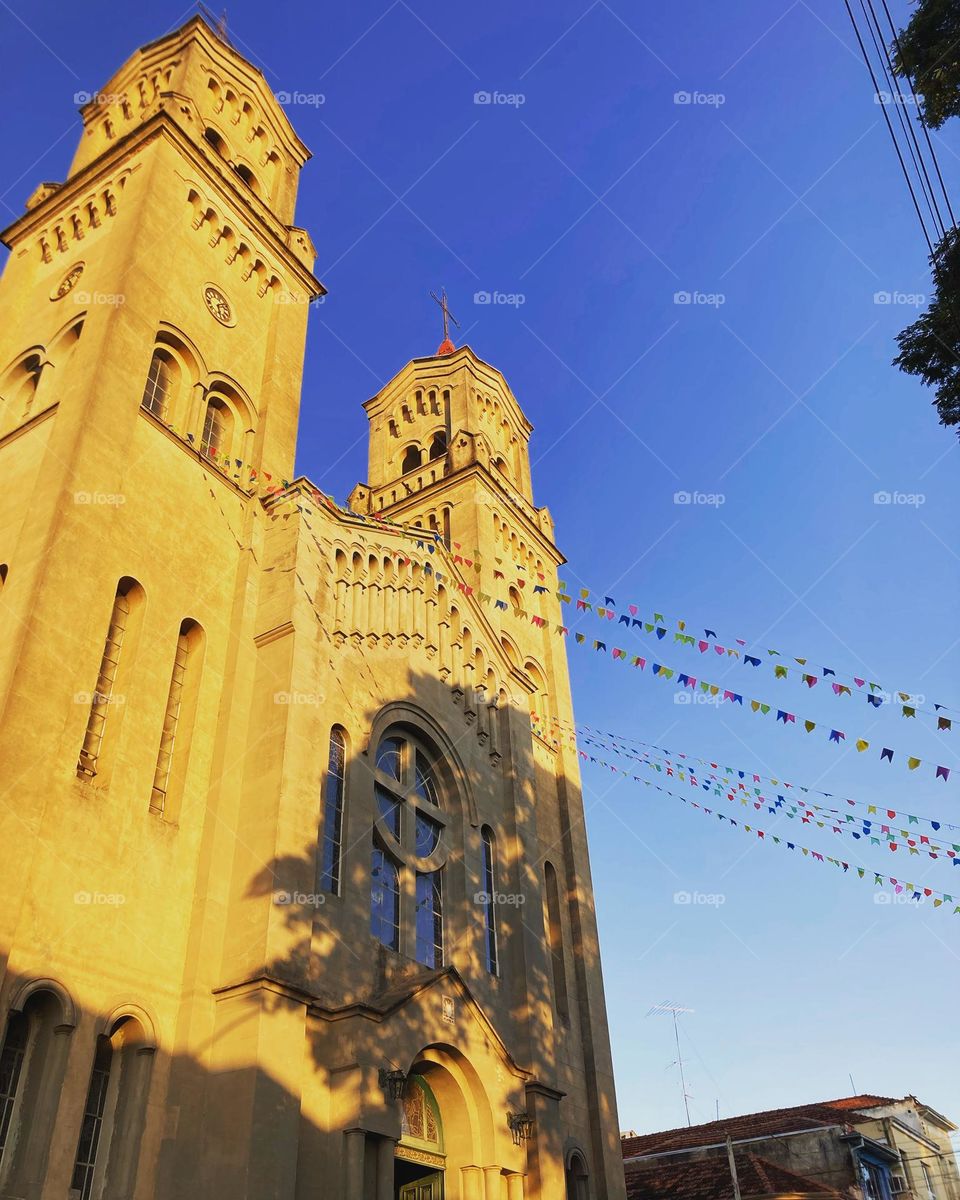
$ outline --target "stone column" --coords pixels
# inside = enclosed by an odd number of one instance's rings
[[[524,1200],[524,1176],[518,1173],[514,1173],[507,1176],[507,1192],[508,1200]]]
[[[379,1137],[376,1148],[376,1200],[394,1200],[394,1170],[396,1141],[388,1137]]]
[[[344,1196],[360,1200],[364,1195],[364,1180],[365,1132],[361,1129],[352,1129],[344,1132],[343,1164]]]
[[[487,1166],[483,1170],[485,1185],[485,1190],[484,1194],[485,1200],[501,1200],[501,1188],[502,1175],[500,1167],[496,1166]]]
[[[483,1173],[479,1166],[469,1166],[461,1168],[462,1200],[484,1200]]]

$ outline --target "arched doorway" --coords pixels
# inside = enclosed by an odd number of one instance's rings
[[[394,1178],[395,1200],[442,1200],[444,1193],[444,1173],[446,1165],[442,1120],[438,1103],[430,1086],[422,1075],[412,1074],[407,1080],[402,1101],[401,1138],[397,1145]]]

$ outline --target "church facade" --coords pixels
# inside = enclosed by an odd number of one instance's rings
[[[530,717],[573,723],[556,572],[562,563],[548,511],[534,505],[528,451],[531,428],[503,375],[463,346],[415,358],[364,406],[369,420],[369,468],[343,510],[293,473],[308,306],[322,294],[309,234],[293,224],[298,175],[309,154],[259,72],[198,18],[137,52],[82,110],[82,137],[65,183],[40,183],[2,239],[11,251],[0,285],[0,822],[6,861],[0,884],[0,1197],[35,1200],[623,1200],[624,1180],[576,751],[539,735]]]

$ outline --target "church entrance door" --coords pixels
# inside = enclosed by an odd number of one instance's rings
[[[399,1200],[443,1200],[443,1175],[439,1171],[422,1177],[415,1181],[401,1186],[398,1193]]]

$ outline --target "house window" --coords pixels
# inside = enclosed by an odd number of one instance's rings
[[[345,787],[345,737],[341,728],[335,727],[330,734],[328,765],[324,786],[322,839],[321,846],[321,865],[319,887],[321,893],[340,894],[344,795]]]
[[[435,434],[430,445],[429,456],[431,461],[440,458],[447,453],[447,440],[446,433],[442,431]]]
[[[863,1192],[865,1200],[890,1200],[891,1194],[889,1173],[887,1169],[874,1162],[861,1158],[859,1162]]]
[[[921,1163],[921,1167],[927,1196],[927,1200],[937,1200],[937,1194],[933,1183],[933,1179],[929,1170],[925,1163]]]
[[[390,734],[379,741],[375,757],[374,823],[372,857],[371,930],[385,946],[411,955],[424,965],[437,968],[443,965],[443,860],[447,851],[444,842],[446,819],[441,806],[441,790],[434,767],[434,761],[426,746],[412,737]],[[412,912],[405,906],[412,902]]]
[[[486,968],[491,975],[499,975],[498,951],[495,907],[497,890],[495,848],[495,840],[493,832],[488,825],[481,830],[482,846],[482,888],[484,908],[484,945]]]
[[[79,1195],[79,1200],[89,1200],[92,1190],[94,1173],[102,1131],[113,1049],[110,1039],[101,1035],[97,1041],[97,1047],[83,1115],[71,1186]]]
[[[155,350],[151,362],[141,402],[142,408],[161,420],[165,417],[172,389],[172,371],[169,357],[160,350]]]
[[[15,1012],[10,1015],[2,1050],[0,1054],[0,1164],[2,1161],[18,1091],[27,1044],[29,1025],[28,1018],[22,1013]]]
[[[402,473],[405,474],[418,469],[421,465],[421,451],[419,447],[415,445],[411,445],[405,452],[402,460],[401,469]]]

